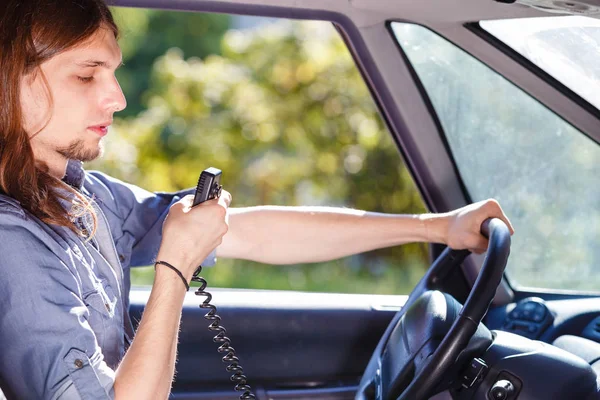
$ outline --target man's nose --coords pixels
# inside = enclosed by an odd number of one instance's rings
[[[112,112],[116,112],[121,111],[126,108],[127,103],[125,97],[119,84],[115,76],[110,84],[106,87],[102,97],[102,108],[108,111]]]

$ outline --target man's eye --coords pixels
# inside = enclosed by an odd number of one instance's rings
[[[93,80],[93,76],[88,77],[84,77],[78,76],[78,79],[83,82],[85,83],[89,83],[90,82]]]

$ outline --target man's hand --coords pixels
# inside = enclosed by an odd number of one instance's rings
[[[224,189],[219,198],[206,201],[192,208],[193,195],[188,195],[172,205],[163,224],[161,245],[157,256],[157,260],[167,261],[176,266],[184,276],[189,281],[197,267],[208,254],[222,243],[222,239],[228,230],[228,217],[227,210],[231,201],[231,194]]]
[[[507,225],[512,236],[514,232],[512,225],[497,201],[493,199],[486,200],[471,204],[445,214],[447,218],[447,230],[445,243],[452,249],[468,249],[472,252],[479,254],[487,251],[488,241],[481,233],[481,226],[484,221],[489,218],[498,218],[504,221]]]

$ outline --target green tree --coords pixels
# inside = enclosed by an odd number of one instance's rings
[[[146,108],[144,93],[151,83],[151,67],[157,57],[164,55],[166,51],[175,46],[180,49],[188,57],[205,57],[210,54],[220,54],[220,39],[230,26],[230,17],[226,15],[128,8],[116,7],[111,10],[121,31],[120,45],[123,52],[124,66],[117,71],[117,77],[128,100],[128,107],[122,112],[121,116],[134,116]]]
[[[404,213],[424,212],[423,204],[389,134],[384,126],[371,97],[346,47],[330,24],[321,22],[280,22],[245,31],[229,30],[221,42],[221,55],[185,58],[186,52],[172,48],[154,62],[151,83],[146,96],[148,108],[135,117],[118,120],[107,144],[107,156],[92,166],[152,190],[175,190],[195,185],[200,171],[209,166],[223,169],[223,184],[233,195],[235,207],[265,204],[294,205],[332,205],[387,212]],[[317,290],[353,292],[407,293],[423,272],[426,264],[426,246],[408,245],[380,250],[329,263],[288,267],[268,267],[244,261],[220,260],[217,268],[207,271],[206,277],[214,286]]]

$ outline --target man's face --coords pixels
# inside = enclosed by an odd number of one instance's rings
[[[47,90],[41,73],[32,74],[23,78],[21,84],[21,102],[24,126],[30,138],[36,160],[42,160],[48,164],[51,174],[59,178],[65,175],[67,160],[72,159],[90,161],[100,156],[103,150],[101,141],[113,119],[113,113],[124,109],[126,105],[125,99],[114,73],[121,63],[121,52],[112,32],[107,29],[99,29],[97,33],[84,43],[55,56],[40,66],[48,84]],[[51,105],[48,93],[48,88],[53,101]]]

